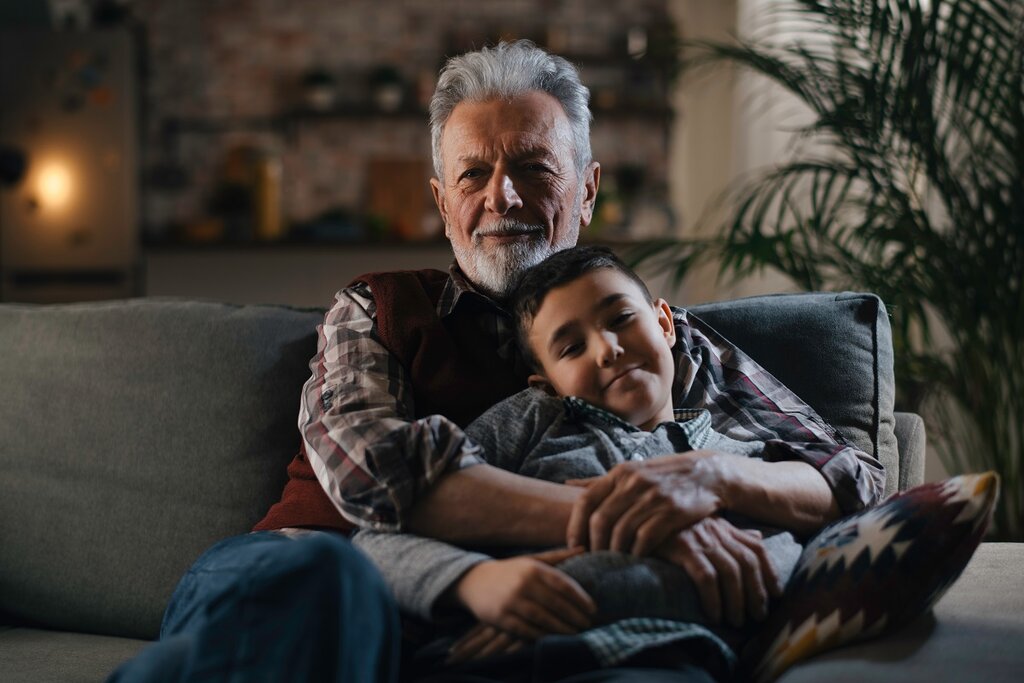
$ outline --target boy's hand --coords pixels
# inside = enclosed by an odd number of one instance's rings
[[[719,623],[724,616],[730,625],[740,628],[748,617],[758,621],[766,617],[769,596],[778,597],[782,592],[781,582],[768,557],[759,532],[739,529],[722,518],[712,517],[700,521],[660,546],[657,552],[659,556],[683,568],[692,579],[698,592],[703,610],[712,623]]]
[[[722,508],[723,464],[715,451],[698,450],[637,462],[628,462],[616,466],[607,475],[585,480],[574,480],[566,483],[587,488],[574,505],[567,528],[567,542],[569,546],[583,545],[594,551],[608,549],[640,556],[648,555],[663,542],[695,523],[718,512]]]
[[[524,646],[525,641],[498,629],[488,624],[479,623],[464,635],[450,648],[446,664],[456,664],[464,661],[481,659],[494,655],[514,652]]]
[[[582,552],[582,548],[558,550],[501,560],[487,561],[475,566],[464,575],[455,587],[455,597],[482,622],[496,627],[512,636],[532,641],[550,633],[572,634],[590,627],[592,618],[596,611],[596,605],[576,581],[552,566]]]

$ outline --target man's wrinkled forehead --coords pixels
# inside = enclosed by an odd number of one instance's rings
[[[566,163],[570,162],[573,149],[572,128],[560,103],[548,94],[532,91],[511,100],[464,101],[456,105],[443,128],[440,148],[445,162],[477,158],[494,157],[498,152],[511,157],[523,157],[535,154],[553,156]]]

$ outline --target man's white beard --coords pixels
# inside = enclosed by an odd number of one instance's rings
[[[553,244],[547,243],[545,226],[527,224],[509,219],[504,219],[486,229],[487,234],[506,232],[515,233],[529,232],[529,237],[513,243],[484,246],[485,236],[475,232],[472,238],[473,246],[468,249],[452,243],[456,259],[466,276],[479,290],[497,300],[503,300],[509,295],[519,273],[536,264],[555,252],[574,246],[578,238],[578,230],[564,235],[562,240]]]

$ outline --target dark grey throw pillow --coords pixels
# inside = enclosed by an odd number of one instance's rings
[[[316,328],[323,314],[274,307],[159,300],[135,300],[122,302],[49,306],[0,305],[0,611],[57,629],[140,637],[156,637],[164,607],[178,579],[202,551],[218,539],[249,531],[281,494],[288,464],[300,443],[296,422],[299,396],[316,344]]]
[[[883,302],[873,294],[851,293],[804,293],[761,296],[695,306],[688,309],[753,358],[805,401],[852,443],[879,459],[886,468],[886,496],[896,491],[899,480],[899,462],[895,434],[893,356],[890,324]]]

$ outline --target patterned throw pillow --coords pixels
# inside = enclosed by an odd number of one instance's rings
[[[926,484],[893,496],[877,506],[841,520],[827,527],[809,542],[799,560],[780,603],[742,654],[746,672],[757,682],[773,681],[795,662],[846,643],[874,637],[908,622],[931,607],[959,576],[986,532],[998,494],[999,478],[993,471]]]

